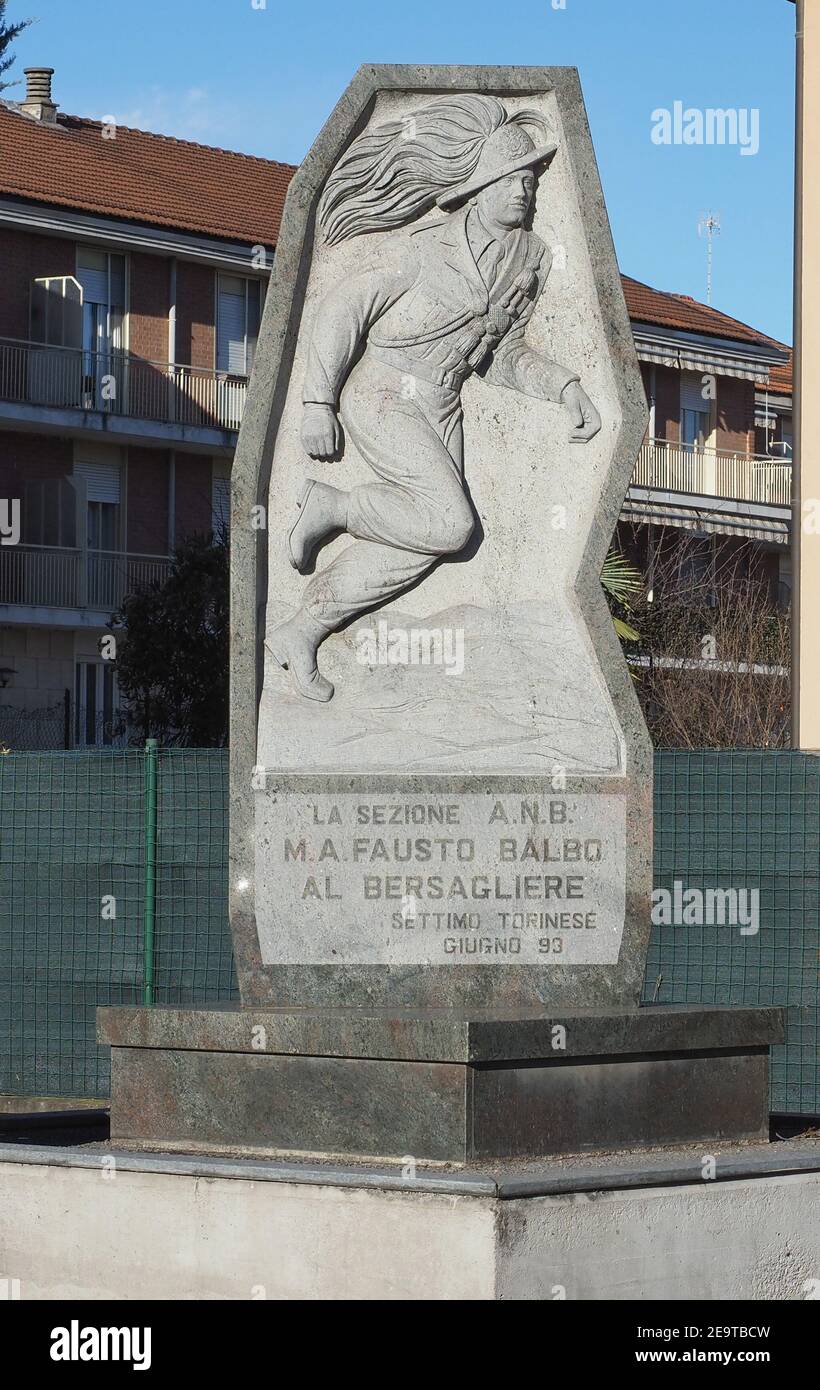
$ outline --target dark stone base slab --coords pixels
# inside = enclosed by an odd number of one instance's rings
[[[768,1048],[785,1037],[782,1009],[658,1007],[621,1012],[571,1011],[564,1015],[491,1015],[344,1010],[109,1008],[98,1010],[99,1039],[112,1045],[111,1137],[137,1143],[356,1157],[407,1157],[423,1162],[463,1163],[646,1147],[689,1142],[764,1139],[768,1132]]]

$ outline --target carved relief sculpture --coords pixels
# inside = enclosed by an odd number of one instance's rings
[[[469,375],[561,406],[569,413],[571,441],[587,442],[598,433],[602,422],[577,373],[528,345],[526,329],[550,270],[549,248],[527,226],[537,178],[556,152],[541,116],[534,112],[509,113],[496,97],[466,93],[439,98],[407,118],[377,126],[355,139],[328,179],[318,216],[328,244],[408,226],[436,207],[445,215],[385,238],[368,267],[336,286],[319,306],[314,323],[303,393],[302,445],[311,460],[328,461],[341,456],[348,436],[375,476],[346,492],[312,476],[303,482],[287,540],[291,565],[305,572],[325,539],[345,532],[354,542],[306,583],[300,608],[269,635],[269,649],[300,695],[315,701],[330,701],[335,687],[318,669],[317,654],[324,639],[355,616],[383,604],[418,581],[438,560],[459,554],[469,542],[476,521],[464,478],[461,387]]]

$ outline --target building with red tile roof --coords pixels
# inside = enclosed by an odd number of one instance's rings
[[[43,122],[10,103],[0,102],[0,194],[49,205],[254,244],[276,245],[287,186],[295,170],[291,165],[56,112],[54,122]]]
[[[10,674],[0,696],[0,739],[15,747],[110,743],[118,740],[116,670],[100,656],[99,641],[126,591],[166,573],[171,553],[186,535],[226,525],[229,471],[253,358],[264,295],[293,165],[60,113],[51,96],[51,69],[29,69],[26,100],[0,103],[0,495],[17,504],[18,543],[0,547],[0,667]],[[787,348],[768,335],[688,296],[660,291],[624,275],[623,284],[650,408],[650,427],[624,508],[624,523],[642,535],[658,526],[696,530],[702,537],[749,538],[769,555],[774,581],[787,576],[791,419],[791,357]]]

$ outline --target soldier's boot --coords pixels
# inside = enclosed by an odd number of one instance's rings
[[[334,531],[345,530],[347,522],[348,494],[328,484],[309,478],[302,483],[297,501],[297,515],[288,533],[287,542],[290,562],[300,573],[309,566],[316,545]]]
[[[328,702],[334,694],[334,685],[319,672],[317,664],[317,650],[330,631],[318,622],[302,607],[289,619],[274,629],[266,643],[269,650],[277,663],[281,668],[290,672],[292,684],[297,692],[304,697],[319,702]]]

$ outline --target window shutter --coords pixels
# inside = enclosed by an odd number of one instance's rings
[[[80,266],[77,271],[77,277],[82,288],[84,302],[108,305],[108,276],[107,269],[96,269]]]
[[[88,501],[120,504],[120,469],[112,464],[77,462],[74,466],[74,476],[85,478]]]
[[[681,410],[690,410],[705,413],[709,413],[710,401],[703,396],[703,386],[702,373],[685,372],[681,374],[680,385],[680,392]]]
[[[244,375],[247,369],[246,362],[246,304],[243,280],[241,293],[234,293],[220,286],[218,301],[217,361],[218,370],[238,375]]]

